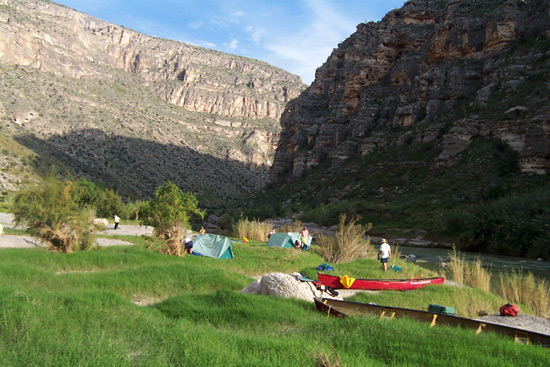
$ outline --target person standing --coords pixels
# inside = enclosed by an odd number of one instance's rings
[[[117,228],[118,230],[120,219],[115,213],[114,218],[115,225],[114,227],[115,231]]]
[[[310,234],[307,228],[308,227],[303,227],[302,231],[300,233],[300,240],[301,244],[300,244],[302,249],[308,249],[309,247],[308,242],[309,244],[310,238]]]
[[[390,257],[391,259],[391,249],[389,245],[386,240],[387,239],[382,239],[382,242],[380,246],[379,254],[380,258],[380,262],[382,263],[384,271],[387,271],[387,264]]]

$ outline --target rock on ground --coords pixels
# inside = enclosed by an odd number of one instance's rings
[[[270,273],[255,281],[241,291],[242,293],[249,294],[274,295],[278,297],[289,298],[296,298],[308,301],[313,302],[314,297],[321,297],[341,299],[343,298],[341,296],[333,297],[324,291],[318,290],[312,282],[304,282],[299,280],[292,275],[280,273]]]

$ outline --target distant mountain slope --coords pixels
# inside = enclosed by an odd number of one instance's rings
[[[151,37],[89,16],[48,1],[32,0],[0,0],[0,134],[9,147],[0,152],[0,163],[4,174],[0,179],[1,189],[13,189],[31,177],[33,169],[54,164],[70,172],[115,187],[124,194],[136,197],[148,197],[156,185],[170,179],[213,204],[247,195],[264,184],[280,130],[278,119],[286,103],[306,88],[299,77],[259,61],[222,53],[172,41]]]

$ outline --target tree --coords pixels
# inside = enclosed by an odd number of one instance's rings
[[[205,213],[198,208],[198,202],[194,194],[182,191],[178,186],[170,182],[158,187],[155,192],[155,198],[145,203],[142,215],[142,224],[153,226],[155,234],[159,237],[166,239],[180,238],[183,230],[189,226],[189,220],[193,215],[197,215],[203,218]]]
[[[120,196],[112,189],[103,187],[103,186],[89,181],[84,178],[82,178],[74,182],[74,198],[75,200],[81,208],[94,208],[98,217],[113,217],[116,213],[120,216],[125,216],[126,209]]]
[[[30,234],[48,242],[50,251],[57,251],[66,253],[81,249],[88,249],[91,245],[91,227],[92,217],[89,210],[81,208],[75,200],[75,184],[70,181],[62,181],[50,175],[41,185],[20,191],[15,198],[11,210],[14,215],[15,223],[20,224],[25,223]]]

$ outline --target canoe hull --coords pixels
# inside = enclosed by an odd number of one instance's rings
[[[386,317],[391,319],[404,317],[418,321],[429,323],[431,327],[438,325],[443,325],[475,330],[476,334],[487,331],[513,338],[516,342],[528,344],[543,345],[541,346],[550,347],[550,335],[543,334],[523,329],[472,319],[435,313],[427,311],[377,305],[323,298],[315,298],[315,305],[318,310],[337,317],[345,317],[362,316],[366,314],[372,314],[381,318]]]
[[[445,277],[436,277],[432,278],[406,279],[356,279],[348,289],[369,290],[413,290],[432,284],[440,284],[444,283]],[[318,273],[318,279],[321,284],[331,287],[335,289],[340,289],[344,288],[340,281],[340,277],[326,274]]]

